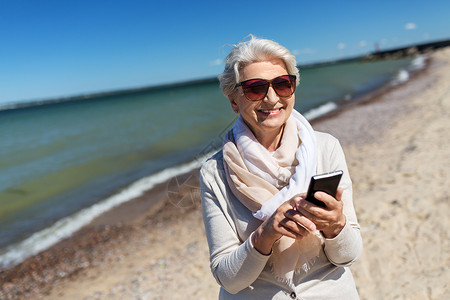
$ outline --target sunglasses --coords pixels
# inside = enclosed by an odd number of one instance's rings
[[[241,86],[244,94],[247,99],[251,101],[256,101],[261,100],[265,98],[271,85],[275,92],[279,97],[288,97],[292,95],[295,91],[296,85],[296,75],[282,75],[271,80],[259,79],[252,79],[237,83],[235,87]]]

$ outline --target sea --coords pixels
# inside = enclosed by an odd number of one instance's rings
[[[147,88],[52,100],[10,104],[0,106],[0,270],[8,268],[68,237],[101,214],[136,197],[162,183],[200,167],[204,160],[220,148],[222,136],[232,125],[236,118],[216,79],[209,79]],[[419,57],[363,62],[355,60],[310,66],[300,67],[301,80],[296,92],[295,108],[310,120],[321,116],[386,85],[397,85],[408,80],[411,74],[423,68],[425,58]]]

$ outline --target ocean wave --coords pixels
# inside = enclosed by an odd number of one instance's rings
[[[64,218],[58,221],[51,226],[33,234],[24,240],[0,250],[0,270],[8,268],[18,264],[26,259],[43,251],[60,241],[69,237],[100,215],[123,203],[127,202],[138,197],[158,184],[164,183],[172,178],[185,174],[201,166],[205,160],[211,156],[214,151],[198,157],[193,161],[165,169],[161,171],[143,178],[133,183],[119,192],[105,199],[70,216]]]
[[[391,86],[395,86],[408,81],[410,77],[411,73],[416,72],[424,68],[426,64],[426,58],[424,55],[420,55],[413,59],[409,65],[405,68],[403,70],[403,68],[399,70],[391,81]]]
[[[421,55],[413,59],[409,67],[408,66],[408,70],[413,71],[419,70],[424,68],[426,64],[426,57],[423,55]]]
[[[330,112],[336,109],[337,109],[338,105],[336,103],[332,102],[328,102],[316,108],[314,108],[308,111],[303,114],[306,119],[311,120],[317,118]]]
[[[391,80],[391,86],[395,86],[405,82],[409,80],[410,75],[408,71],[404,69],[400,69],[397,73],[395,77]]]

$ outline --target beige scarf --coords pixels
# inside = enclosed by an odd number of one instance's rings
[[[317,163],[317,149],[314,131],[306,119],[300,114],[294,110],[285,125],[279,148],[275,152],[271,153],[259,143],[240,116],[224,140],[223,152],[228,183],[233,193],[253,214],[257,218],[264,220],[271,216],[278,206],[300,193],[306,192],[311,176],[315,175]],[[284,281],[291,282],[295,272],[302,271],[307,272],[318,256],[323,242],[322,236],[317,230],[302,239],[297,240],[284,236],[275,243],[269,263],[275,276]]]

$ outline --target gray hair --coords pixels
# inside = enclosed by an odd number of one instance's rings
[[[235,86],[240,80],[239,72],[246,66],[252,63],[277,58],[281,59],[285,64],[289,75],[296,75],[297,77],[296,85],[298,85],[300,78],[298,69],[297,69],[295,56],[291,54],[289,50],[277,43],[271,40],[257,38],[250,34],[251,39],[247,41],[235,45],[226,58],[224,72],[218,76],[220,82],[220,86],[224,95],[229,98],[234,98],[236,91]]]

